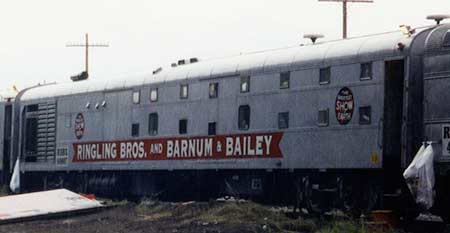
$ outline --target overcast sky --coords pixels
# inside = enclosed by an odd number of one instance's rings
[[[160,66],[166,67],[178,59],[193,57],[203,59],[219,57],[260,50],[290,46],[306,42],[301,36],[306,33],[321,33],[326,36],[325,40],[341,38],[342,32],[342,8],[340,3],[326,3],[315,0],[175,0],[47,0],[31,1],[19,0],[9,1],[3,0],[0,6],[0,90],[8,88],[15,84],[19,89],[42,82],[68,82],[70,76],[81,72],[84,68],[84,48],[65,47],[69,43],[84,43],[84,34],[88,32],[91,42],[110,43],[110,48],[90,48],[90,79],[105,79],[150,72]],[[349,37],[388,31],[397,30],[400,24],[406,24],[414,27],[432,24],[424,18],[427,14],[450,13],[450,0],[375,0],[375,3],[349,3]]]

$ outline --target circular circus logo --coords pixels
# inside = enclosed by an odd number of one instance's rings
[[[75,135],[77,139],[81,139],[83,136],[85,128],[85,121],[82,113],[78,113],[75,119]]]
[[[339,123],[343,125],[348,124],[352,118],[354,109],[354,98],[352,92],[349,88],[345,87],[344,86],[338,93],[336,97],[335,108],[336,118]]]

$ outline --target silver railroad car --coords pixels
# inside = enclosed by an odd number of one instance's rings
[[[152,74],[104,81],[89,80],[32,87],[19,93],[12,107],[12,152],[3,154],[3,169],[9,170],[17,158],[21,160],[22,184],[29,190],[65,186],[79,191],[105,194],[142,195],[161,192],[178,194],[185,200],[194,196],[231,194],[256,197],[293,199],[311,209],[332,198],[335,205],[348,206],[364,205],[368,208],[381,203],[385,193],[399,193],[402,169],[410,162],[414,153],[423,141],[440,139],[442,128],[450,127],[444,102],[447,91],[447,74],[450,69],[448,49],[450,44],[449,24],[406,30],[245,54],[237,56],[203,61],[196,59],[181,60],[169,67],[155,70]],[[437,155],[443,171],[447,172],[448,154]]]

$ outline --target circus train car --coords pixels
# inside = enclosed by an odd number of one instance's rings
[[[186,199],[227,195],[283,200],[296,199],[311,208],[327,201],[340,206],[360,206],[370,208],[381,203],[385,193],[399,193],[402,172],[424,140],[440,140],[441,128],[446,126],[448,112],[445,106],[447,87],[449,30],[448,24],[412,29],[407,26],[398,31],[334,41],[316,43],[210,60],[189,59],[180,61],[167,68],[161,68],[148,75],[101,81],[88,80],[38,86],[21,91],[13,103],[11,153],[3,155],[5,161],[9,161],[9,170],[16,159],[20,159],[21,189],[28,190],[67,187],[76,191],[110,195],[142,196],[155,194]],[[445,153],[435,156],[444,175],[447,170],[448,160]]]

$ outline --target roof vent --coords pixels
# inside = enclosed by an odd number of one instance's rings
[[[439,25],[441,21],[450,17],[448,14],[436,14],[432,15],[429,15],[425,18],[429,20],[433,20],[435,21],[437,25]]]
[[[171,64],[171,67],[175,67],[183,65],[191,64],[199,62],[199,59],[195,57],[191,57],[193,58],[185,59],[181,59],[176,62]]]
[[[154,75],[162,71],[162,67],[160,67],[158,68],[151,73]]]
[[[305,38],[309,39],[311,40],[314,45],[315,43],[318,38],[322,38],[325,37],[321,34],[306,34],[302,37]]]
[[[89,76],[87,72],[85,71],[81,72],[80,74],[73,76],[70,77],[71,80],[74,81],[74,82],[88,79]]]

